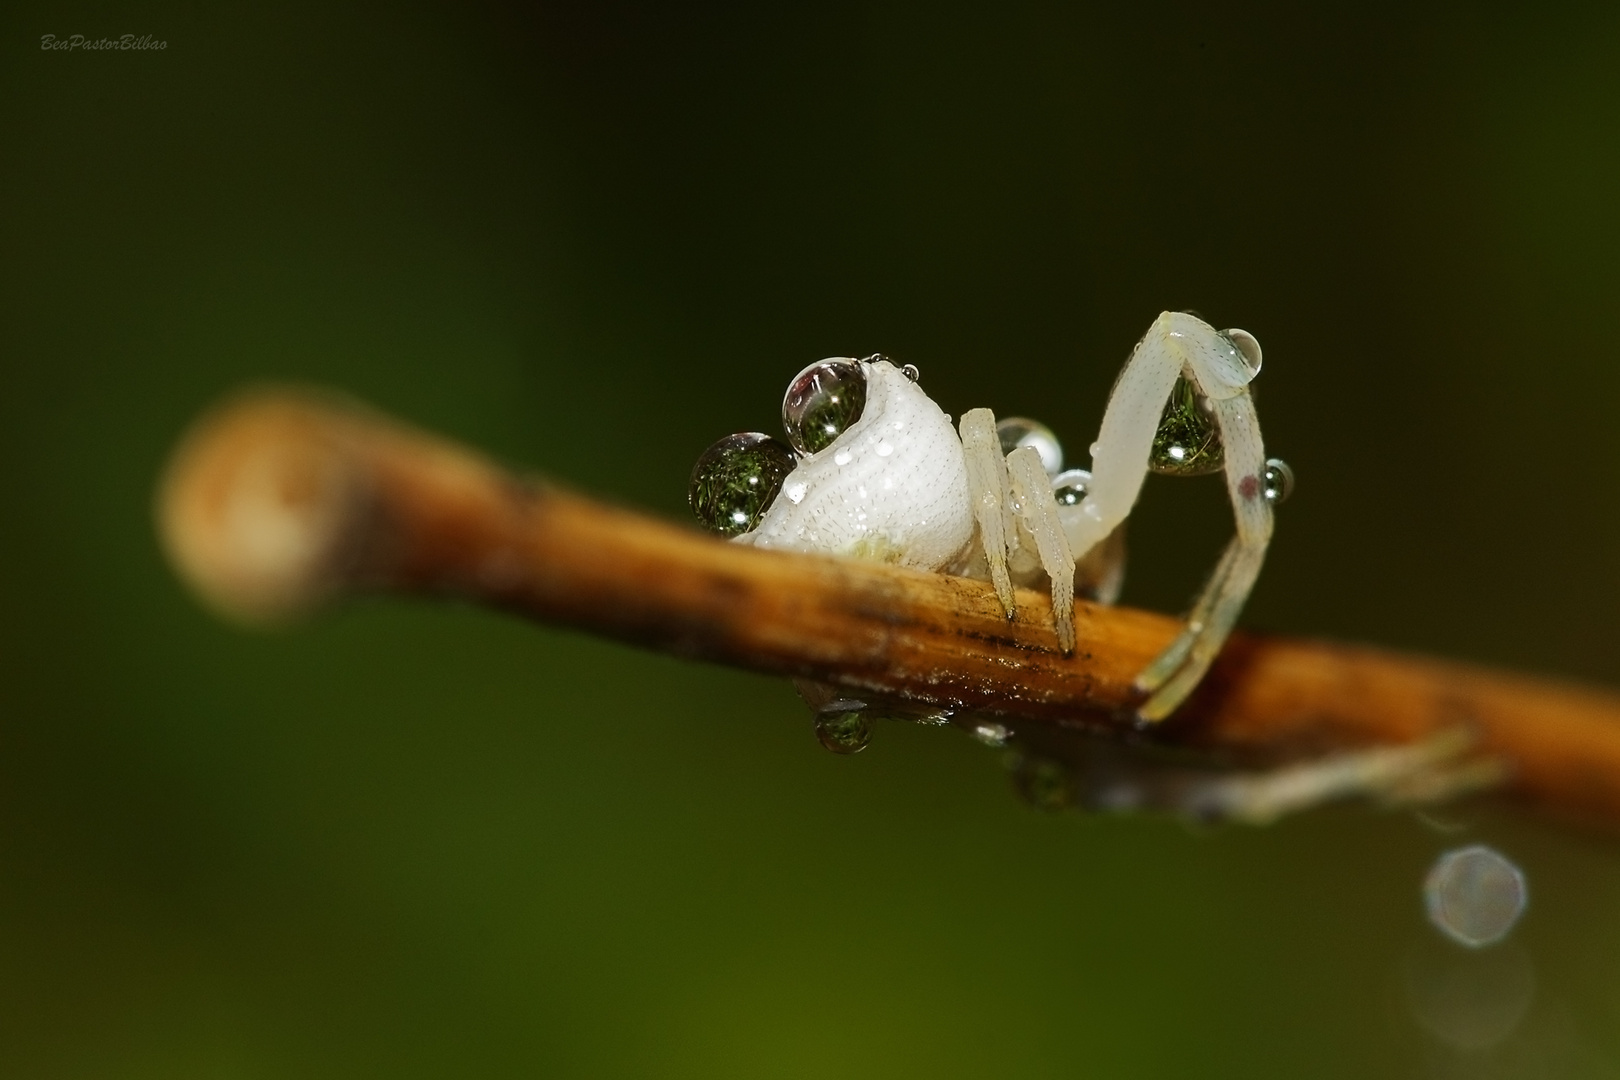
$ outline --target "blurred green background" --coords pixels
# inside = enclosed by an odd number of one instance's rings
[[[775,429],[783,385],[808,360],[880,350],[915,364],[942,407],[1039,415],[1083,457],[1119,363],[1161,308],[1194,308],[1265,343],[1260,409],[1269,444],[1300,476],[1245,622],[1610,683],[1620,660],[1620,474],[1615,413],[1620,394],[1620,9],[1549,4],[1526,10],[1365,3],[1276,10],[1215,4],[719,7],[645,4],[68,8],[23,2],[0,13],[0,479],[0,635],[0,1074],[9,1077],[1123,1077],[1610,1076],[1620,1072],[1620,846],[1491,806],[1429,819],[1344,808],[1253,831],[1039,813],[1012,797],[995,754],[957,733],[886,724],[860,758],[825,754],[788,686],[468,610],[375,600],[276,636],[227,628],[197,608],[164,567],[149,523],[152,483],[178,432],[209,401],[249,379],[326,383],[569,483],[680,519],[690,462],[720,434]],[[1128,603],[1178,611],[1231,530],[1218,481],[1153,481],[1133,521]],[[1423,920],[1418,883],[1440,850],[1494,843],[1529,873],[1532,908],[1508,946],[1472,957],[1443,944]],[[154,35],[163,52],[43,52],[46,35]]]

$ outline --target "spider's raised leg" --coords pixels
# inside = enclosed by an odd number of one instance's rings
[[[1227,485],[1238,532],[1227,548],[1195,604],[1184,630],[1137,678],[1136,687],[1150,695],[1137,710],[1140,720],[1157,721],[1169,715],[1197,686],[1227,638],[1260,572],[1273,529],[1272,505],[1266,494],[1264,450],[1251,396],[1246,389],[1236,395],[1211,402],[1224,446]]]
[[[1241,330],[1223,334],[1188,313],[1165,312],[1158,318],[1133,353],[1112,392],[1093,454],[1092,483],[1078,513],[1065,515],[1072,550],[1082,558],[1130,513],[1155,453],[1155,439],[1179,378],[1189,380],[1212,414],[1224,450],[1229,489],[1239,534],[1224,554],[1193,611],[1188,627],[1138,678],[1137,687],[1150,695],[1137,713],[1142,720],[1158,720],[1169,714],[1196,686],[1226,638],[1258,574],[1271,533],[1271,506],[1265,495],[1263,445],[1247,386],[1260,366],[1258,344]]]
[[[1167,316],[1161,316],[1132,354],[1113,389],[1092,454],[1091,480],[1083,503],[1063,517],[1072,551],[1079,560],[1107,537],[1128,517],[1146,477],[1154,439],[1165,404],[1186,362],[1161,328]]]

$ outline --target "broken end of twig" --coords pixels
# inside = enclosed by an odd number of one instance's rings
[[[341,583],[344,554],[364,507],[364,480],[341,444],[341,430],[333,427],[333,397],[306,391],[260,388],[235,397],[200,419],[181,441],[168,464],[157,495],[156,520],[165,550],[181,576],[214,609],[238,622],[254,625],[279,624],[319,606]]]

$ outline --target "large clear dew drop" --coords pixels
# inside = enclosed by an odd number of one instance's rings
[[[789,443],[802,454],[814,454],[827,447],[860,418],[866,401],[866,376],[860,362],[853,360],[824,360],[809,366],[799,373],[790,384],[783,402],[783,422]]]
[[[697,519],[706,528],[728,538],[753,530],[778,493],[786,476],[794,469],[796,461],[790,448],[777,439],[758,432],[728,435],[708,448],[694,466],[689,487],[689,503]]]

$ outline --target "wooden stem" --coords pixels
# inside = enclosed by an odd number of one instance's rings
[[[305,393],[263,391],[240,398],[202,420],[177,450],[159,494],[160,529],[176,569],[219,611],[255,623],[285,619],[347,594],[375,591],[454,596],[681,656],[834,684],[855,692],[1001,715],[1020,723],[1131,727],[1134,677],[1180,629],[1176,619],[1140,611],[1076,603],[1077,651],[1059,652],[1046,595],[1020,589],[1017,616],[1008,621],[989,583],[856,561],[755,550],[508,473],[473,452],[334,399]],[[1463,726],[1477,733],[1480,748],[1509,762],[1511,790],[1547,808],[1620,827],[1620,695],[1340,643],[1235,634],[1202,686],[1177,714],[1151,732],[1152,740],[1275,760],[1346,748],[1414,742]]]

